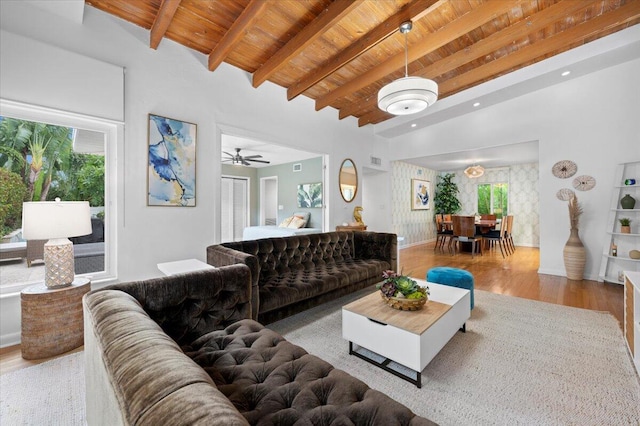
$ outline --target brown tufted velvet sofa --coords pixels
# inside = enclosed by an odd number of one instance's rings
[[[397,270],[397,238],[395,234],[370,232],[348,231],[298,235],[294,236],[225,243],[207,247],[207,262],[214,266],[245,264],[250,267],[253,287],[252,293],[253,318],[265,325],[381,281],[383,270]]]
[[[251,319],[251,275],[247,265],[233,265],[213,270],[111,286],[88,293],[83,300],[85,313],[85,353],[87,425],[294,425],[432,425],[429,420],[415,416],[409,409],[344,372],[287,341],[281,336]]]

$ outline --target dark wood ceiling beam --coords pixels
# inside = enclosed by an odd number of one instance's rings
[[[640,19],[640,2],[633,1],[619,8],[601,15],[583,23],[518,50],[472,70],[457,77],[446,81],[440,86],[442,93],[446,94],[458,91],[463,88],[480,82],[489,78],[498,76],[524,64],[572,45],[582,43],[586,39],[619,26],[623,26],[632,21]],[[375,110],[359,118],[358,122],[359,126],[378,123],[394,116],[392,116],[380,110]]]
[[[356,58],[360,55],[395,33],[403,22],[411,20],[419,20],[449,0],[419,0],[405,6],[397,13],[393,15],[377,26],[337,55],[327,61],[321,66],[288,88],[287,93],[288,100],[291,100],[301,94],[306,90],[319,82],[335,71]]]
[[[181,0],[163,0],[150,31],[150,46],[152,49],[156,49],[167,31],[176,12]]]
[[[479,58],[492,53],[514,41],[535,33],[583,9],[588,9],[601,0],[590,0],[588,1],[562,1],[533,14],[510,26],[489,36],[466,48],[435,62],[421,71],[416,76],[433,79]],[[371,96],[361,102],[350,104],[340,109],[339,118],[342,119],[377,107],[377,96]]]
[[[226,58],[229,53],[233,48],[244,36],[247,30],[259,19],[261,14],[268,2],[263,0],[251,0],[250,2],[224,35],[216,47],[210,53],[208,59],[208,69],[213,72]]]
[[[490,1],[469,12],[441,28],[427,37],[427,41],[410,47],[408,51],[408,61],[412,62],[456,39],[502,14],[521,4],[524,0],[490,0]],[[316,110],[320,110],[341,98],[349,95],[383,78],[404,67],[405,55],[403,51],[345,84],[326,94],[316,100]]]
[[[272,56],[259,68],[254,72],[252,84],[256,88],[267,80],[267,79],[281,68],[286,65],[289,59],[300,53],[306,47],[313,42],[340,20],[354,9],[360,5],[364,0],[336,0],[321,13]]]

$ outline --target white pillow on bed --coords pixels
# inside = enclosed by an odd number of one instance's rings
[[[300,228],[306,227],[310,219],[310,212],[294,212],[293,215],[293,217],[300,217],[302,220],[303,218],[304,223]]]
[[[297,229],[305,227],[306,223],[306,222],[302,217],[298,216],[293,216],[293,217],[289,224],[287,228]]]
[[[278,226],[278,227],[283,228],[287,228],[291,222],[293,220],[294,216],[292,216],[284,219]]]

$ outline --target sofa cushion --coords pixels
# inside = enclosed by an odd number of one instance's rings
[[[277,333],[252,320],[243,320],[224,329],[203,335],[191,344],[183,347],[184,351],[209,374],[218,388],[250,423],[256,425],[328,424],[341,425],[365,424],[388,425],[432,425],[428,420],[417,417],[406,407],[377,391],[369,388],[366,384],[287,341]]]
[[[371,278],[382,278],[382,272],[391,266],[387,262],[376,260],[362,260],[350,259],[334,263],[323,264],[310,269],[302,269],[279,274],[272,274],[260,287],[260,312],[267,312],[293,303],[320,295],[339,288],[346,287],[350,284],[369,280]]]

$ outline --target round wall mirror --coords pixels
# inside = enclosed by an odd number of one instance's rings
[[[345,159],[342,163],[339,173],[339,185],[342,198],[347,202],[353,201],[356,195],[358,187],[358,180],[357,171],[354,162],[350,159]]]

